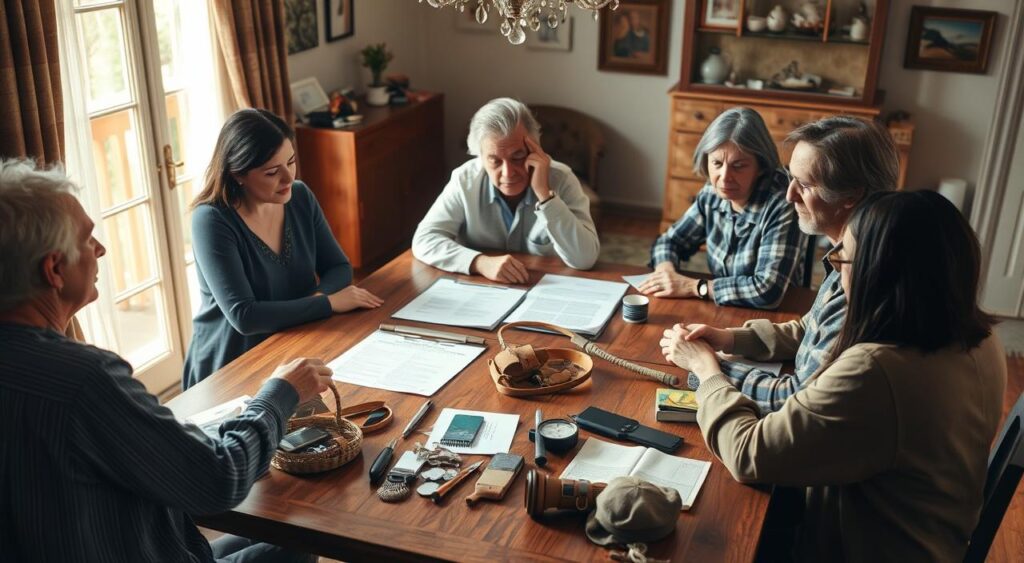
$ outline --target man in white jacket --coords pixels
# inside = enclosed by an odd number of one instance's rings
[[[502,252],[522,252],[539,255],[558,255],[568,267],[587,270],[596,262],[599,252],[599,240],[589,210],[589,202],[572,170],[545,153],[539,143],[540,127],[526,105],[512,98],[499,98],[486,103],[472,118],[467,143],[471,155],[476,156],[453,171],[450,181],[417,228],[412,245],[413,255],[421,261],[443,270],[467,274],[479,274],[491,280],[508,283],[527,283],[530,277],[524,264],[508,254],[487,256],[478,249],[495,249]]]

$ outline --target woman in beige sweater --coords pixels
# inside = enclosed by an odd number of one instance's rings
[[[989,448],[999,423],[1006,376],[1005,354],[991,327],[993,320],[977,307],[980,253],[974,233],[955,207],[935,192],[890,192],[871,195],[852,216],[840,250],[830,258],[840,272],[848,301],[847,319],[828,364],[778,411],[759,419],[757,406],[726,381],[710,346],[677,324],[660,343],[667,359],[700,377],[698,421],[706,442],[738,481],[806,487],[805,510],[797,556],[805,560],[960,561],[980,512]]]

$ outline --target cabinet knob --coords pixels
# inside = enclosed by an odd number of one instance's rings
[[[705,118],[703,112],[698,111],[694,112],[693,117],[697,120],[704,120]]]

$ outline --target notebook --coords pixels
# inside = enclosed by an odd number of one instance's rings
[[[478,415],[456,414],[452,419],[440,442],[441,445],[449,447],[468,447],[472,445],[475,440],[478,433],[484,422],[484,418]]]

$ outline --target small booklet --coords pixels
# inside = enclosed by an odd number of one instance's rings
[[[523,299],[527,292],[523,289],[504,286],[462,281],[449,278],[439,278],[427,290],[420,294],[394,314],[392,318],[488,330],[493,331],[498,325]]]
[[[633,476],[663,487],[676,489],[679,493],[682,501],[682,510],[688,510],[694,502],[711,466],[710,462],[697,460],[666,454],[654,449],[641,446],[630,447],[607,442],[593,438],[589,438],[560,476],[561,479],[585,479],[589,481],[606,483],[613,478],[621,476]]]
[[[658,388],[656,392],[655,408],[656,420],[666,422],[695,422],[698,408],[695,392],[688,390],[665,388]]]

